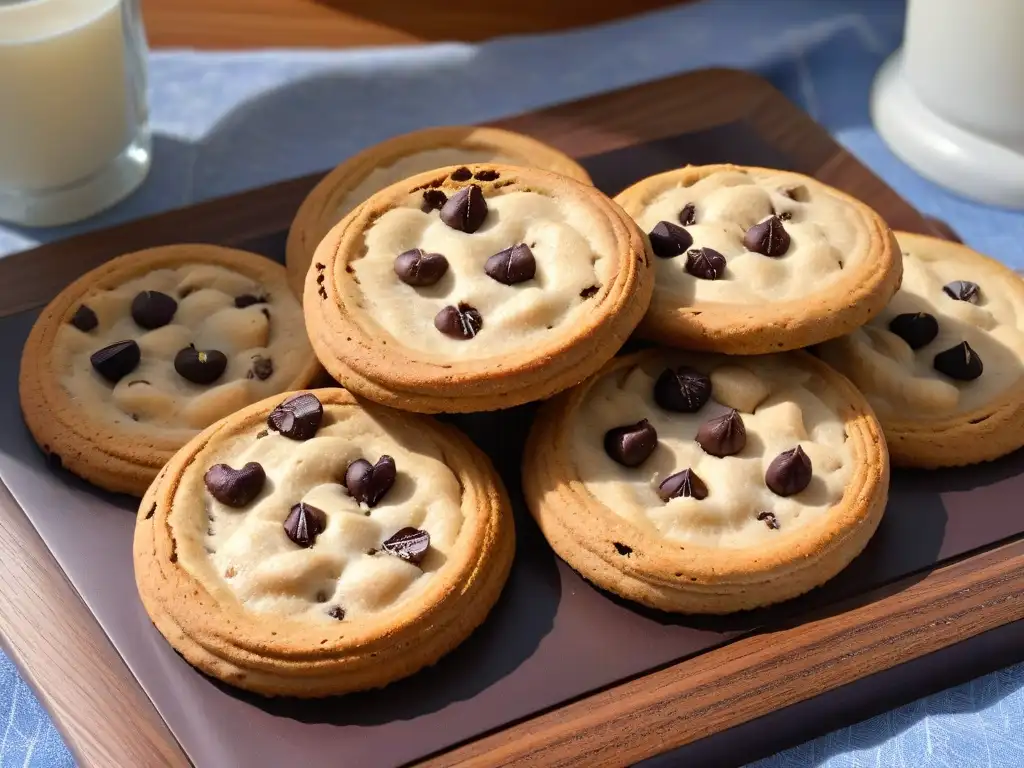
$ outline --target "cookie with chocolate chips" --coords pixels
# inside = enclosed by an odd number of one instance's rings
[[[206,429],[175,454],[145,496],[136,519],[134,561],[138,592],[155,626],[190,664],[230,685],[269,696],[322,697],[382,686],[432,664],[459,644],[485,619],[508,578],[515,542],[512,513],[505,489],[486,456],[460,431],[431,419],[369,404],[338,388],[281,394],[242,409]],[[281,428],[282,412],[293,413],[303,429]]]
[[[414,412],[473,412],[502,409],[551,396],[596,371],[615,353],[643,316],[653,287],[653,265],[641,232],[619,207],[592,186],[546,171],[495,163],[472,163],[441,168],[396,183],[373,196],[331,230],[316,250],[303,304],[308,334],[318,358],[340,384],[373,401]],[[722,266],[711,253],[699,265],[712,280]]]
[[[325,176],[309,194],[300,207],[290,229],[286,246],[286,262],[289,284],[301,301],[305,281],[316,247],[332,228],[367,199],[395,182],[435,168],[453,166],[456,181],[469,182],[475,174],[468,164],[488,162],[550,170],[587,184],[591,181],[585,170],[565,154],[535,139],[502,129],[461,126],[451,126],[425,129],[399,136],[370,147],[346,160]],[[441,210],[449,200],[446,190],[428,187],[418,192],[418,205],[426,212]],[[497,180],[494,170],[478,171],[477,181],[491,182]]]
[[[859,201],[812,178],[791,172],[729,165],[688,166],[641,180],[615,198],[646,234],[655,255],[656,284],[651,304],[637,334],[671,346],[732,354],[760,354],[800,348],[848,333],[879,313],[900,284],[901,254],[883,219]]]
[[[59,455],[64,468],[106,489],[140,496],[169,457],[204,427],[238,409],[272,394],[311,385],[322,373],[304,333],[301,306],[288,290],[284,268],[256,254],[209,245],[177,245],[150,249],[116,258],[78,279],[58,295],[41,314],[27,340],[21,361],[20,394],[23,413],[34,438],[46,452]]]
[[[1024,446],[1024,280],[1005,266],[959,243],[898,231],[896,235],[903,252],[904,274],[902,286],[881,314],[853,333],[820,346],[817,354],[850,378],[866,395],[882,424],[895,465],[929,467],[957,466],[995,459]]]
[[[653,349],[614,359],[599,374],[544,404],[535,419],[523,459],[524,495],[532,513],[554,550],[588,580],[625,598],[662,610],[689,613],[726,613],[771,604],[797,596],[833,577],[863,549],[879,524],[888,494],[889,462],[881,428],[865,399],[846,378],[806,352],[744,357]]]

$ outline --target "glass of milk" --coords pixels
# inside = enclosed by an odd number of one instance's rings
[[[150,140],[146,102],[146,43],[137,0],[0,0],[0,220],[30,226],[57,225],[83,219],[118,202],[143,181],[150,165]]]

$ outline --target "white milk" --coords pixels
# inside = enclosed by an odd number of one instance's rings
[[[117,162],[145,126],[143,40],[140,28],[125,30],[124,18],[137,18],[123,12],[122,0],[5,0],[0,0],[0,191],[6,195],[7,205],[0,198],[0,216],[24,223],[59,223],[89,214],[116,201],[137,185],[146,172],[126,173],[125,162]],[[18,208],[11,200],[32,201]],[[143,149],[148,168],[148,136]],[[74,187],[82,188],[83,194],[75,194]],[[126,165],[137,166],[139,157]]]

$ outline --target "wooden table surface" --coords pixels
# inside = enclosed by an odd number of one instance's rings
[[[480,0],[472,3],[432,0],[142,0],[143,14],[151,47],[188,47],[206,49],[232,49],[274,47],[342,47],[417,43],[437,41],[477,41],[503,35],[540,33],[599,23],[676,4],[670,0]]]

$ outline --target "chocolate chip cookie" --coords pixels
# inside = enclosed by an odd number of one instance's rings
[[[904,274],[902,286],[882,313],[862,328],[818,347],[818,355],[849,377],[867,395],[884,429],[894,464],[923,467],[956,466],[991,460],[1024,446],[1024,281],[1013,271],[959,243],[902,232],[896,234],[903,252]]]
[[[863,203],[809,177],[791,172],[725,165],[687,167],[643,179],[615,198],[647,234],[655,256],[656,286],[649,311],[639,329],[641,336],[672,346],[733,354],[759,354],[803,347],[848,333],[878,314],[898,288],[901,272],[900,251],[884,221]]]
[[[210,245],[177,245],[150,249],[116,258],[75,281],[50,302],[34,325],[23,351],[19,381],[22,410],[31,434],[53,462],[105,489],[141,495],[170,456],[202,429],[227,414],[272,394],[310,385],[321,372],[304,333],[301,306],[288,289],[282,266],[254,254]]]
[[[317,697],[382,686],[431,664],[460,643],[485,619],[507,579],[514,550],[513,520],[506,494],[487,457],[457,430],[429,419],[363,403],[342,389],[322,389],[277,396],[251,406],[211,426],[179,451],[147,493],[139,509],[134,540],[135,577],[144,605],[159,631],[192,665],[226,683],[261,694]]]
[[[558,554],[590,581],[623,597],[662,610],[689,613],[728,613],[794,598],[833,577],[865,547],[881,519],[888,494],[889,464],[881,429],[862,395],[843,377],[804,351],[745,358],[654,349],[614,359],[595,377],[541,406],[527,444],[523,465],[524,495],[544,534]]]
[[[539,141],[520,134],[500,129],[462,126],[450,126],[425,129],[395,137],[364,150],[340,164],[318,183],[301,205],[290,229],[286,249],[286,260],[290,285],[301,300],[305,278],[317,246],[334,225],[376,192],[402,179],[433,169],[455,165],[485,162],[541,168],[562,174],[589,184],[590,178],[584,169],[565,154]]]
[[[495,410],[547,397],[581,381],[611,358],[641,319],[650,299],[654,271],[641,233],[618,206],[591,186],[541,170],[493,164],[475,164],[435,170],[398,183],[380,192],[335,227],[320,245],[307,278],[304,306],[307,327],[316,355],[337,380],[359,395],[405,410],[424,412],[462,412]]]

